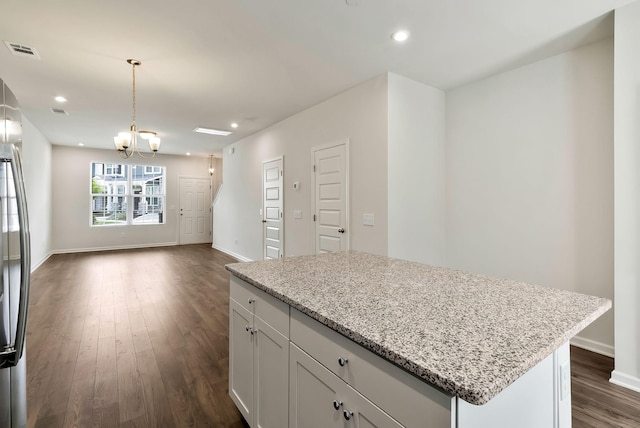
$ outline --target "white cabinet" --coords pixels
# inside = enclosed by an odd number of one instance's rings
[[[552,426],[560,428],[571,427],[569,344],[565,343],[483,406],[472,405],[412,375],[308,316],[232,275],[230,290],[230,335],[229,394],[251,428],[328,428],[332,427],[377,428],[417,427],[424,428],[509,428],[513,427],[534,428]]]
[[[293,343],[290,348],[291,357],[290,362],[290,427],[295,428],[319,428],[342,427],[373,428],[401,428],[400,424],[295,345]]]
[[[229,352],[229,392],[231,397],[243,416],[247,421],[251,421],[253,416],[253,342],[250,330],[253,323],[253,314],[247,310],[231,298],[229,311],[230,315]]]
[[[229,354],[229,394],[251,427],[256,428],[283,428],[288,426],[289,352],[289,307],[282,302],[232,276],[230,290],[231,297],[229,314],[230,318]]]
[[[386,361],[299,311],[291,309],[290,341],[296,345],[345,383],[390,415],[403,426],[427,428],[455,428],[456,408],[456,398],[445,393]]]

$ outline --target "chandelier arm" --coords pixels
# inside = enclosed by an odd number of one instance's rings
[[[129,159],[135,152],[135,147],[132,146],[131,148],[123,148],[125,149],[119,152],[122,158],[125,159]]]
[[[143,155],[141,151],[139,150],[138,149],[137,154],[141,157],[146,159],[150,159],[155,157],[156,153],[157,152],[152,152],[154,153],[150,156],[147,156]]]

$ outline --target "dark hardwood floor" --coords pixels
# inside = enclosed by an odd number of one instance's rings
[[[614,359],[575,347],[571,347],[572,393],[572,406],[573,428],[592,427],[596,428],[605,427],[640,428],[640,393],[632,391],[609,382],[610,375],[614,367]]]
[[[61,255],[52,257],[33,274],[27,337],[28,403],[28,426],[47,427],[73,426],[82,427],[169,427],[176,426],[245,427],[242,418],[228,396],[228,275],[223,266],[235,260],[204,244],[139,250]]]
[[[126,251],[54,255],[33,274],[27,339],[28,401],[28,427],[75,427],[247,427],[228,395],[228,275],[223,266],[235,260],[205,244]],[[640,427],[640,395],[608,382],[612,359],[572,347],[573,427]]]

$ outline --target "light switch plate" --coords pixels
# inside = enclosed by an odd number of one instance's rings
[[[302,211],[300,210],[294,210],[293,213],[294,218],[297,219],[301,219],[302,217]]]
[[[368,226],[374,226],[374,214],[363,214],[363,225]]]

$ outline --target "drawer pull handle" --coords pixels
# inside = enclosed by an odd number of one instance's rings
[[[333,402],[333,406],[335,410],[339,410],[339,409],[342,405],[343,403],[340,401],[334,400]]]
[[[338,364],[342,367],[343,367],[347,364],[348,360],[349,359],[340,357],[339,359],[338,357]]]
[[[249,304],[251,304],[255,302],[255,299],[251,298],[249,298],[248,301]]]
[[[348,421],[350,420],[353,415],[353,412],[349,411],[350,410],[345,410],[343,413],[344,419]]]
[[[250,331],[250,327],[251,326],[247,325],[246,324],[245,329],[248,333]]]

